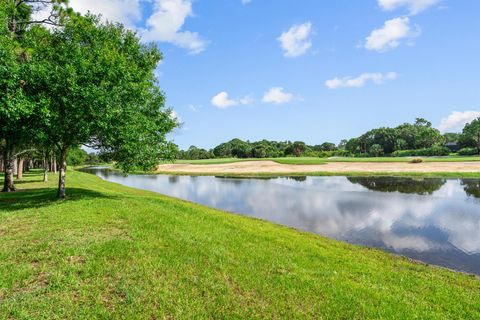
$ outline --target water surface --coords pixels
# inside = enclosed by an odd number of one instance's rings
[[[257,179],[220,178],[208,176],[125,175],[103,168],[91,168],[87,170],[106,180],[132,187],[152,191],[240,214],[260,218],[351,243],[380,248],[426,262],[480,275],[480,179],[439,179],[435,178],[421,179],[384,177],[309,177]]]

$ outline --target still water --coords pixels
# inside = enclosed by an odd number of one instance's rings
[[[480,179],[441,179],[435,178],[421,179],[382,177],[307,177],[260,179],[221,178],[206,176],[125,175],[103,168],[91,168],[87,170],[106,180],[132,187],[156,192],[232,212],[267,220],[351,243],[380,248],[426,262],[480,275]]]

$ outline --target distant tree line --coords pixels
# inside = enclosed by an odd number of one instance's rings
[[[473,121],[465,126],[462,133],[446,133],[442,135],[439,130],[433,128],[431,122],[421,118],[417,118],[414,123],[405,123],[393,128],[389,127],[381,127],[370,130],[358,137],[347,140],[342,140],[338,145],[331,142],[326,142],[316,145],[309,145],[301,141],[283,141],[283,142],[264,140],[253,142],[236,139],[221,144],[209,150],[192,146],[187,150],[179,150],[176,158],[189,160],[236,157],[237,158],[270,158],[294,156],[330,157],[335,156],[367,157],[392,156],[396,157],[405,156],[445,156],[457,151],[461,155],[471,155],[480,154],[480,118]]]

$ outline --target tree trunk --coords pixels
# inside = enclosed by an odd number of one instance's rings
[[[17,175],[18,171],[18,163],[16,158],[14,158],[13,161],[13,174],[16,175]]]
[[[16,189],[14,185],[14,172],[15,160],[13,159],[13,155],[11,151],[7,148],[4,152],[3,161],[4,159],[4,171],[5,175],[4,180],[4,185],[2,191],[3,192],[9,192],[16,191]]]
[[[48,182],[48,162],[46,156],[44,156],[43,163],[44,174],[43,177],[43,182]]]
[[[67,164],[66,160],[67,158],[68,148],[64,145],[61,150],[60,161],[59,166],[60,164],[59,171],[59,175],[58,194],[58,198],[63,199],[67,198],[66,197],[66,184],[65,186],[66,180],[66,176]]]
[[[54,173],[57,173],[57,165],[56,156],[54,156],[53,159],[53,169]]]
[[[23,175],[24,161],[22,158],[18,158],[17,165],[17,180],[23,179]]]

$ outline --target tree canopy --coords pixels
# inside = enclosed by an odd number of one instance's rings
[[[176,147],[165,137],[177,124],[169,109],[165,108],[165,98],[159,87],[154,72],[162,57],[156,46],[142,44],[135,33],[126,29],[120,24],[104,23],[96,16],[83,16],[72,13],[62,19],[62,27],[47,29],[41,25],[31,25],[22,35],[21,56],[25,59],[18,59],[15,37],[3,37],[0,46],[9,50],[2,50],[2,60],[8,63],[8,67],[0,70],[1,89],[10,95],[3,95],[2,104],[14,106],[1,109],[3,113],[9,112],[8,117],[2,115],[1,120],[6,122],[5,127],[19,136],[35,126],[35,140],[30,143],[50,145],[58,151],[60,161],[59,198],[65,197],[66,160],[70,149],[84,144],[98,149],[118,164],[120,168],[127,172],[135,168],[150,169],[157,165],[160,158],[173,158]],[[10,142],[6,133],[2,132],[3,141]],[[24,121],[33,121],[35,125],[24,125]]]

